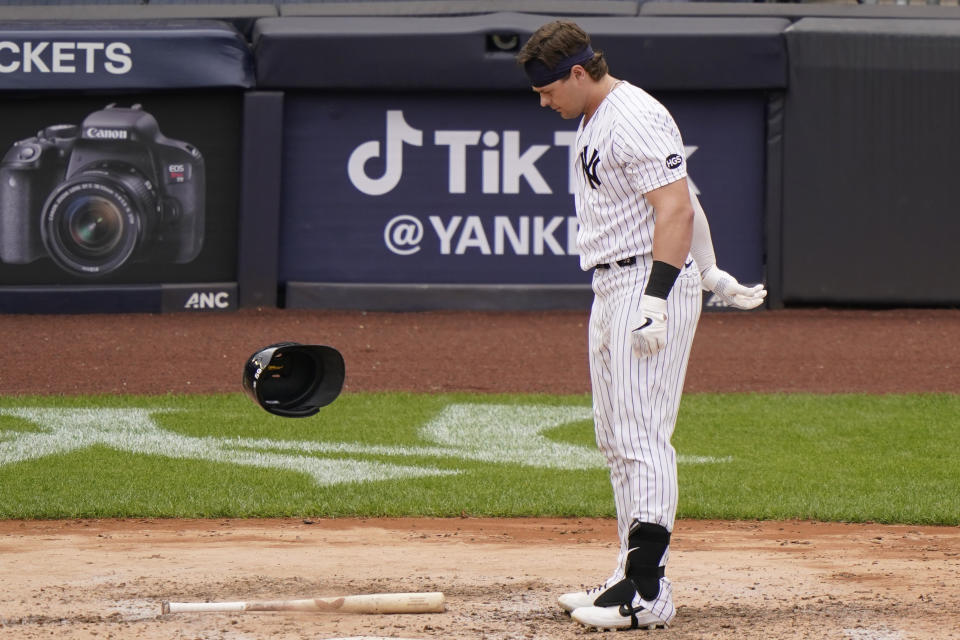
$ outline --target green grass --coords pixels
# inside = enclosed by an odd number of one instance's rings
[[[734,463],[713,467],[686,467],[680,469],[681,509],[685,517],[785,519],[806,518],[829,520],[957,524],[960,514],[960,395],[834,395],[715,395],[694,396],[683,404],[674,443],[681,452],[685,446],[707,447],[717,455],[733,455]]]
[[[393,516],[398,515],[613,516],[613,502],[607,474],[594,443],[588,396],[432,394],[346,394],[311,419],[284,419],[265,413],[242,395],[195,396],[0,397],[0,518],[150,517]],[[803,519],[960,525],[960,395],[822,395],[700,394],[684,396],[673,442],[681,456],[679,518]],[[529,433],[513,429],[532,416],[552,417]],[[692,465],[688,456],[709,457]],[[460,413],[450,412],[453,405],[466,405]],[[423,425],[441,425],[428,434]]]

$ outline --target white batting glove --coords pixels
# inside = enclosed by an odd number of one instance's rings
[[[660,351],[666,343],[667,329],[666,323],[667,319],[667,301],[654,296],[642,295],[640,305],[641,324],[633,330],[631,336],[633,352],[639,358],[649,357]]]
[[[712,292],[728,305],[740,309],[748,310],[760,306],[767,294],[762,284],[758,284],[751,287],[744,287],[731,275],[714,265],[701,274],[701,283],[704,289]]]

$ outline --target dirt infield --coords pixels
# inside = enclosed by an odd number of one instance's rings
[[[441,312],[408,314],[251,310],[225,314],[196,314],[59,316],[0,315],[0,334],[8,361],[18,366],[0,368],[0,386],[4,393],[197,393],[238,391],[242,364],[258,348],[282,340],[335,345],[343,354],[347,364],[346,392],[376,390],[588,393],[586,312],[474,313]],[[833,311],[829,310],[704,313],[694,344],[686,385],[686,392],[781,391],[894,393],[899,392],[960,392],[960,310]]]
[[[398,638],[564,639],[600,636],[573,623],[554,605],[557,593],[605,578],[616,555],[616,535],[611,520],[491,519],[487,518],[358,520],[165,520],[0,522],[0,638],[212,639],[389,637]],[[460,313],[376,314],[255,310],[226,314],[46,316],[0,316],[0,335],[8,358],[0,373],[3,394],[238,392],[242,362],[257,348],[281,340],[334,345],[344,353],[348,371],[345,392],[375,390],[587,393],[586,313]],[[842,638],[879,640],[960,638],[960,528],[801,522],[681,521],[677,524],[668,575],[674,580],[678,614],[673,627],[655,635],[666,638]],[[705,314],[693,350],[686,391],[960,392],[960,312],[954,310],[804,311]],[[442,614],[366,616],[322,613],[160,614],[160,601],[271,599],[397,591],[444,591],[448,610]]]

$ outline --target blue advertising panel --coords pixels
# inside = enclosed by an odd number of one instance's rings
[[[79,20],[64,22],[8,22],[0,27],[0,90],[84,90],[97,89],[125,91],[164,88],[250,87],[254,84],[252,56],[241,34],[221,21],[187,20],[163,21],[112,21]]]
[[[587,284],[591,276],[581,271],[576,249],[576,223],[572,193],[577,120],[564,120],[551,110],[541,109],[534,93],[493,92],[476,94],[420,93],[287,94],[285,105],[280,279],[285,282],[428,284]],[[659,94],[683,131],[691,179],[710,218],[716,252],[721,266],[745,282],[761,282],[763,266],[762,216],[766,98],[760,91]]]

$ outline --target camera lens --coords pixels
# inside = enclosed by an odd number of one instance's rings
[[[136,248],[142,231],[141,222],[124,190],[107,180],[75,180],[64,183],[52,193],[45,206],[41,228],[41,236],[51,258],[66,271],[85,276],[97,276],[109,273],[126,263]]]
[[[109,254],[121,240],[123,235],[124,219],[122,212],[115,203],[103,197],[84,195],[70,202],[65,213],[65,224],[69,232],[72,242],[78,253],[92,258]]]
[[[100,161],[89,165],[55,188],[44,205],[41,226],[41,238],[51,258],[66,271],[83,276],[102,276],[113,272],[141,254],[146,246],[154,244],[158,230],[164,225],[162,208],[153,182],[130,164],[113,161]]]

